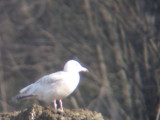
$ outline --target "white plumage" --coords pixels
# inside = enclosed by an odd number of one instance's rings
[[[80,79],[79,72],[84,71],[84,72],[89,71],[84,67],[83,67],[75,60],[69,60],[65,65],[63,71],[56,72],[48,75],[46,75],[41,78],[34,83],[20,90],[20,93],[16,96],[13,99],[17,101],[21,100],[34,98],[40,100],[47,102],[53,102],[54,104],[54,108],[57,109],[56,102],[56,100],[58,100],[60,104],[60,109],[63,110],[63,107],[61,99],[62,99],[66,97],[72,93],[76,88],[78,84]]]

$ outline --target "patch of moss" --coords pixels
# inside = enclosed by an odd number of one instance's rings
[[[18,111],[9,113],[1,113],[0,116],[0,120],[2,119],[5,120],[104,120],[101,114],[94,111],[92,111],[85,109],[75,109],[71,110],[67,109],[64,109],[64,112],[58,111],[60,110],[56,111],[53,109],[54,108],[50,106],[44,107],[34,104],[33,106],[29,108],[22,111]]]

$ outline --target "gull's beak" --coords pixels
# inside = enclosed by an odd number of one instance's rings
[[[89,72],[88,69],[87,69],[84,67],[82,67],[81,70],[81,72]]]

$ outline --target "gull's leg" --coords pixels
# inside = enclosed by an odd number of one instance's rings
[[[53,103],[54,108],[57,112],[57,107],[56,100],[54,100]]]
[[[63,104],[61,99],[59,100],[58,101],[60,106],[60,110],[63,111]]]

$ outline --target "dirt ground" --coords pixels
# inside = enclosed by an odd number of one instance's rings
[[[39,105],[35,104],[33,106],[27,109],[21,110],[23,111],[18,111],[6,113],[0,113],[0,120],[104,120],[101,114],[94,111],[92,111],[85,109],[75,109],[71,110],[67,109],[64,109],[64,112],[62,112],[59,110],[56,112],[51,106],[43,107]]]

